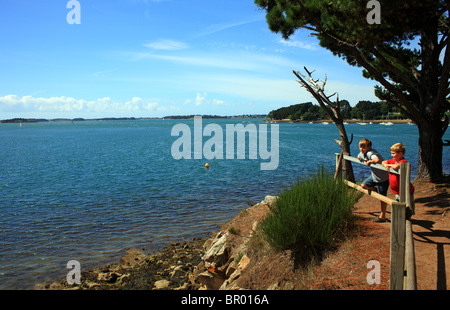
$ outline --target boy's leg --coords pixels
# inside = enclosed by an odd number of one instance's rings
[[[374,183],[373,179],[371,175],[368,177],[362,182],[361,187],[364,189],[372,191],[377,191],[376,187],[375,186],[375,181]]]
[[[386,214],[387,204],[384,202],[382,201],[380,202],[381,206],[381,210],[379,218],[380,220],[385,221],[386,219]]]
[[[387,181],[385,182],[377,183],[376,186],[378,193],[379,193],[385,196],[387,195],[387,191],[389,186],[389,182]],[[381,209],[381,210],[379,218],[375,219],[377,220],[375,221],[382,222],[386,221],[386,215],[387,203],[380,201]]]

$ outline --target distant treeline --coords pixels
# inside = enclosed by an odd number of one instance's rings
[[[360,101],[352,108],[347,100],[341,100],[340,103],[341,109],[341,113],[345,119],[363,119],[370,120],[393,119],[406,119],[406,117],[400,113],[395,108],[388,104],[383,102]],[[278,120],[285,119],[309,121],[320,120],[328,118],[323,110],[318,105],[314,105],[311,101],[273,110],[268,114],[268,118]]]
[[[18,118],[14,118],[12,119],[2,120],[1,123],[28,123],[43,122],[47,122],[50,120],[44,119],[32,119]]]
[[[69,121],[85,121],[85,119],[83,118],[77,118],[71,119],[65,118],[49,119],[45,119],[25,118],[12,118],[14,119],[10,119],[2,120],[1,123],[29,123],[44,122],[48,122]],[[89,119],[92,120],[134,120],[137,118],[131,117],[126,117],[124,118],[109,118]]]
[[[118,118],[112,117],[100,118],[90,119],[78,118],[70,119],[66,118],[50,119],[52,120],[46,119],[40,119],[28,118],[30,119],[22,118],[17,118],[2,120],[1,123],[28,123],[45,122],[70,121],[103,121],[126,120],[137,120],[160,119],[193,119],[195,115],[180,115],[178,116],[167,116],[160,118],[154,117],[156,118],[148,118],[122,117]],[[253,115],[245,115],[229,116],[207,115],[202,115],[202,118],[207,119],[217,119],[222,118],[228,119],[237,118],[267,118],[267,114],[255,114]]]
[[[248,115],[250,114],[246,114],[242,115],[229,116],[211,115],[201,115],[203,119],[224,119],[243,118],[267,118],[267,114],[256,114]],[[178,115],[174,116],[167,116],[163,118],[165,119],[192,119],[196,116],[200,116],[198,115]]]

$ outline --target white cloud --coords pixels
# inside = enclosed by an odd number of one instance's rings
[[[187,49],[189,46],[185,43],[181,41],[172,40],[168,39],[161,39],[159,40],[144,44],[146,47],[157,50],[180,50]]]
[[[196,95],[195,101],[195,105],[198,106],[203,105],[205,102],[205,98],[206,100],[207,93],[202,94],[198,93]]]
[[[218,106],[226,106],[225,102],[223,100],[213,99],[211,103],[211,105]]]
[[[20,97],[16,95],[8,95],[6,96],[0,97],[0,111],[5,112],[47,112],[51,113],[58,112],[66,112],[70,113],[74,112],[93,113],[111,113],[109,112],[120,113],[142,112],[155,111],[158,104],[155,100],[145,100],[138,97],[134,97],[130,100],[123,102],[117,102],[108,97],[99,98],[95,100],[90,100],[78,99],[63,96],[59,97],[42,98],[42,97],[35,98],[31,96],[26,96]]]
[[[196,106],[206,105],[215,106],[225,106],[227,105],[224,100],[215,99],[211,100],[207,100],[207,95],[208,95],[205,91],[203,94],[199,93],[196,94],[196,97],[194,102]],[[183,102],[186,104],[191,103],[191,101],[192,100],[188,99]]]

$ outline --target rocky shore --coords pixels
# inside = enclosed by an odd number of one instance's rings
[[[69,284],[66,279],[60,279],[53,282],[36,285],[35,289],[40,290],[199,290],[240,289],[236,283],[241,272],[247,265],[250,260],[246,254],[247,244],[259,219],[268,211],[268,205],[274,201],[274,197],[268,195],[265,200],[242,211],[240,215],[223,226],[219,232],[214,232],[207,238],[195,238],[190,241],[175,242],[154,254],[146,255],[137,249],[129,249],[119,262],[81,272],[81,284]],[[254,223],[250,225],[244,219],[251,219]],[[235,221],[241,220],[240,225]]]

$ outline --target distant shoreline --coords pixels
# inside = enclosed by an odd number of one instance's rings
[[[66,118],[46,119],[26,118],[17,118],[1,120],[0,123],[27,123],[50,122],[72,122],[95,121],[117,121],[140,120],[182,120],[193,119],[195,115],[184,115],[182,116],[151,117],[143,117],[139,118],[131,117],[124,117],[116,118],[114,117],[86,119],[82,118],[72,118],[74,119]],[[283,123],[332,123],[332,120],[319,120],[309,121],[285,119],[278,120],[267,118],[267,115],[246,115],[226,116],[206,115],[202,115],[202,119],[245,119],[254,118],[265,119],[264,122]],[[369,120],[352,119],[343,121],[346,123],[365,123],[369,124],[371,123],[376,124],[390,122],[394,124],[413,123],[410,119],[384,120]]]
[[[174,120],[193,119],[195,115],[183,115],[179,116],[152,117],[116,117],[94,118],[90,119],[80,118],[58,118],[54,119],[34,118],[19,118],[5,119],[0,121],[0,123],[26,123],[49,122],[71,122],[94,121],[108,121],[141,120]],[[241,115],[229,116],[207,115],[201,115],[203,119],[231,119],[254,118],[262,118],[266,119],[268,115],[258,114],[252,115]]]
[[[358,123],[377,124],[390,122],[394,124],[407,124],[411,123],[413,124],[412,120],[408,119],[386,120],[368,120],[353,119],[349,120],[344,120],[344,123]],[[323,122],[329,123],[333,123],[333,121],[329,120],[320,120],[308,121],[298,120],[284,119],[280,120],[270,119],[265,120],[268,122],[281,123],[325,123]]]

